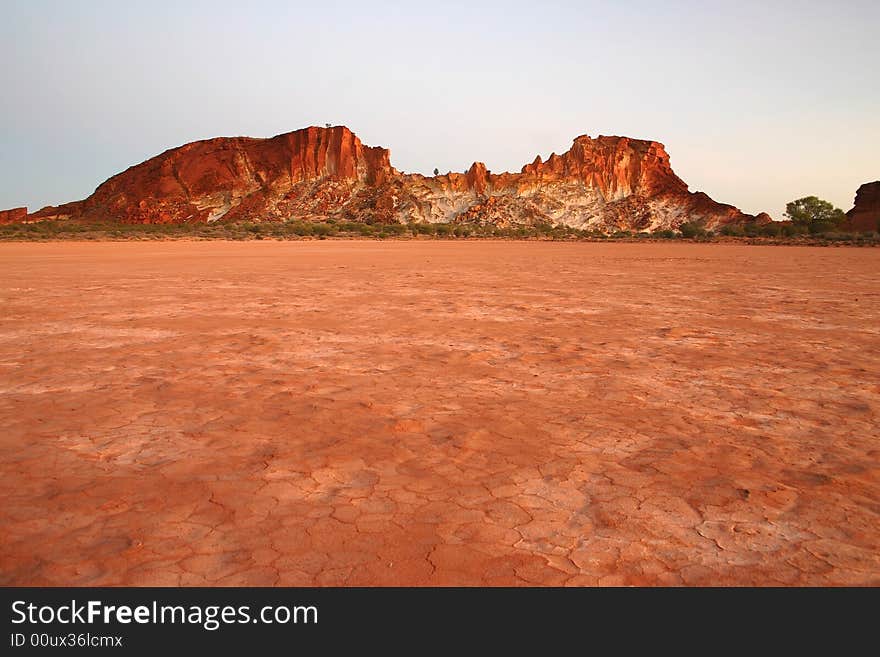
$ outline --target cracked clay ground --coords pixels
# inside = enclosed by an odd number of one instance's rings
[[[611,244],[322,241],[1,244],[0,261],[0,584],[15,585],[531,585],[880,584],[880,328],[880,249],[769,247],[681,244]]]

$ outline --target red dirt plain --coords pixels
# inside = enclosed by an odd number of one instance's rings
[[[5,585],[880,585],[880,328],[880,250],[676,244],[327,241],[323,242],[212,242],[0,244],[0,566]]]

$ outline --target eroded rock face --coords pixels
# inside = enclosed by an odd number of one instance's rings
[[[109,179],[84,201],[46,208],[30,216],[34,219],[74,218],[142,223],[197,222],[224,220],[322,220],[330,218],[375,222],[465,222],[506,226],[545,223],[604,230],[674,228],[687,221],[700,221],[710,228],[725,224],[769,221],[769,217],[747,215],[732,206],[717,203],[702,193],[692,193],[673,171],[662,143],[619,137],[576,137],[569,152],[542,160],[540,156],[517,173],[491,174],[483,163],[475,162],[466,173],[450,173],[431,177],[397,172],[390,164],[390,152],[384,148],[364,146],[349,129],[339,126],[331,128],[312,127],[266,139],[219,138],[195,142],[166,152]]]
[[[0,224],[4,224],[19,223],[25,221],[28,215],[26,207],[21,207],[5,210],[0,210]]]
[[[846,213],[852,228],[859,231],[880,231],[880,180],[861,185],[857,191],[853,208]]]
[[[392,174],[389,150],[364,146],[346,127],[328,128],[313,127],[265,139],[243,138],[218,138],[195,142],[168,151],[109,179],[84,201],[41,210],[35,216],[67,218],[72,217],[140,223],[199,222],[222,219],[281,218],[307,206],[317,214],[331,213],[355,186],[381,186]],[[322,182],[322,189],[309,194],[316,181]]]

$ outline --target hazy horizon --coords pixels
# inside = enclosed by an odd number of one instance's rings
[[[270,1],[242,5],[230,2],[34,2],[3,2],[0,53],[7,65],[0,74],[4,95],[0,157],[0,209],[26,205],[31,210],[87,197],[102,181],[169,148],[202,138],[241,135],[267,137],[312,125],[347,125],[366,145],[389,147],[393,166],[405,172],[461,171],[478,159],[494,172],[517,171],[536,156],[565,152],[576,135],[621,135],[664,142],[675,171],[691,188],[750,213],[764,211],[781,220],[786,201],[815,194],[848,211],[860,184],[880,179],[880,89],[874,74],[880,43],[873,33],[880,24],[880,4],[869,2],[746,2],[733,6],[714,2],[551,3],[446,3],[442,7],[324,2],[320,6]]]

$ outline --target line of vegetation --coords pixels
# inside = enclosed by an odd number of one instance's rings
[[[621,230],[611,233],[545,224],[511,227],[484,225],[437,223],[391,224],[327,220],[323,222],[306,221],[293,219],[286,221],[161,224],[132,224],[67,221],[48,221],[0,226],[0,240],[21,240],[30,241],[76,239],[85,240],[192,239],[219,239],[236,240],[358,238],[389,239],[393,238],[448,239],[466,238],[568,240],[664,240],[725,241],[733,239],[757,240],[761,243],[786,243],[879,245],[879,232],[854,232],[847,229],[845,213],[817,197],[806,197],[787,204],[788,221],[765,224],[728,225],[715,232],[705,229],[700,223],[683,223],[678,230],[636,231]]]
[[[13,241],[86,240],[147,240],[166,239],[281,240],[347,238],[394,239],[479,239],[593,241],[679,240],[709,242],[716,241],[755,241],[759,243],[802,243],[817,244],[848,243],[862,245],[880,245],[880,236],[877,232],[861,233],[843,231],[834,226],[808,225],[785,222],[763,225],[725,226],[716,232],[706,230],[697,224],[683,223],[678,231],[662,230],[651,232],[638,232],[623,230],[611,233],[560,226],[542,225],[506,227],[453,224],[372,224],[356,222],[316,222],[295,220],[284,222],[233,222],[166,224],[130,224],[65,221],[48,221],[0,226],[0,240]]]

